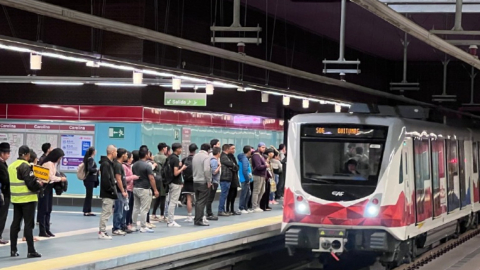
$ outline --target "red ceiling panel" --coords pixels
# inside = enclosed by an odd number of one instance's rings
[[[8,104],[8,108],[7,117],[14,119],[32,119],[32,118],[40,120],[79,120],[79,106],[71,105],[50,105],[28,104]]]

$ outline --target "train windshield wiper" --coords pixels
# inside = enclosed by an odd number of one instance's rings
[[[322,179],[325,177],[320,174],[310,173],[307,174],[308,179],[312,181],[317,182],[328,184],[334,184],[334,182],[328,180]]]

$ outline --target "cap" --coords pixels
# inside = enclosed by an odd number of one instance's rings
[[[23,145],[19,148],[18,153],[19,157],[24,157],[22,156],[26,155],[30,153],[30,150],[28,146],[27,145]]]
[[[258,145],[258,148],[266,146],[266,144],[262,142],[261,141]]]
[[[0,152],[5,153],[9,153],[11,151],[10,146],[10,144],[6,142],[2,142],[1,144],[0,142]]]

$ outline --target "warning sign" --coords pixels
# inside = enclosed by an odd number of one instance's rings
[[[35,165],[33,167],[34,176],[44,181],[45,182],[49,182],[49,169],[47,169],[43,167]]]

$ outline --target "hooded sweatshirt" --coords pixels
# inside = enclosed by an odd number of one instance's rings
[[[117,199],[118,198],[116,188],[116,181],[113,168],[113,161],[112,161],[105,156],[102,156],[100,162],[100,172],[101,176],[100,193],[100,197],[103,198]]]
[[[267,176],[267,169],[266,162],[264,158],[260,152],[256,151],[252,156],[252,174],[256,176],[265,177]]]
[[[240,183],[244,183],[245,181],[250,182],[250,180],[252,172],[250,164],[247,157],[244,153],[240,153],[237,157],[238,159],[239,171],[239,175]]]

